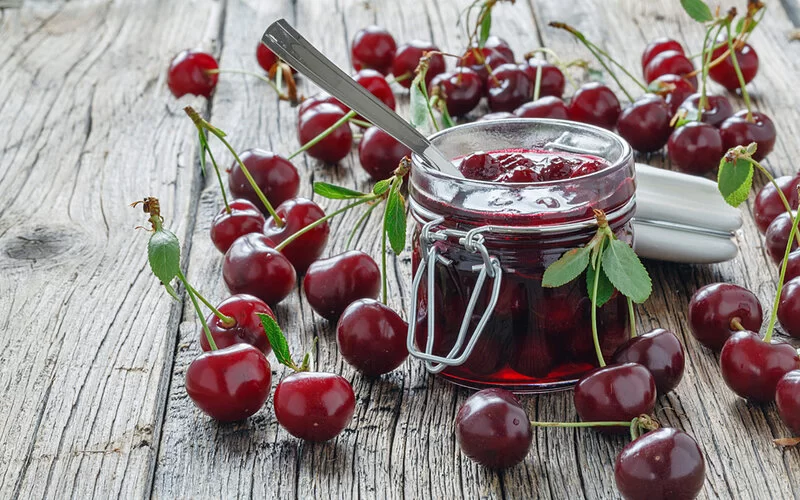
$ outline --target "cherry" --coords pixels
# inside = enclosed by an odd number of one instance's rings
[[[573,97],[569,105],[569,116],[571,120],[590,124],[613,130],[621,111],[620,102],[613,92],[606,86],[597,82],[590,82],[581,86]]]
[[[655,55],[644,68],[644,78],[648,84],[660,76],[668,74],[673,74],[681,76],[688,74],[694,71],[694,66],[691,61],[681,52],[674,50],[666,50]],[[696,87],[696,78],[692,77],[688,80]]]
[[[482,84],[488,84],[489,73],[486,67],[487,65],[493,70],[502,64],[513,63],[514,59],[508,59],[502,51],[488,47],[484,47],[480,49],[476,47],[471,47],[459,60],[458,64],[459,68],[468,68],[475,72],[479,77]]]
[[[490,35],[486,40],[483,47],[495,50],[499,52],[509,61],[513,62],[515,58],[513,51],[507,41],[495,35]]]
[[[256,313],[266,314],[276,319],[272,309],[263,301],[255,296],[244,294],[238,294],[228,298],[217,306],[218,311],[234,320],[233,325],[225,325],[221,319],[214,314],[209,315],[206,320],[215,343],[220,349],[240,343],[244,343],[254,346],[266,355],[272,350],[260,319]],[[211,351],[206,334],[201,330],[200,344],[203,351]]]
[[[777,263],[781,262],[786,251],[793,222],[793,219],[788,212],[783,212],[774,219],[767,229],[765,237],[765,249],[772,259]],[[792,244],[792,251],[798,247],[796,239]]]
[[[524,71],[516,64],[511,63],[498,66],[494,71],[494,77],[488,80],[488,102],[489,106],[492,111],[506,111],[510,112],[529,100],[533,94],[533,84]]]
[[[394,111],[396,103],[391,87],[385,78],[384,75],[375,70],[369,69],[362,69],[353,77],[359,84],[384,103],[388,107]]]
[[[488,113],[479,117],[476,121],[483,121],[502,120],[512,118],[516,118],[516,114],[504,111],[499,112]]]
[[[435,87],[438,87],[444,98],[449,113],[453,116],[464,116],[477,106],[482,96],[484,84],[478,74],[474,71],[468,68],[461,68],[454,72],[444,72],[434,77],[429,86],[429,94],[433,95]]]
[[[458,411],[455,422],[455,431],[457,440],[462,451],[467,457],[485,467],[499,469],[510,467],[520,463],[528,453],[533,436],[529,420],[520,402],[514,394],[502,389],[493,388],[481,390],[470,396]]]
[[[320,442],[327,441],[338,435],[350,422],[355,410],[355,395],[349,382],[341,376],[329,373],[311,372],[298,372],[285,377],[277,386],[273,398],[276,418],[279,424],[293,436],[309,441]]]
[[[325,103],[319,103],[303,112],[298,122],[298,138],[301,145],[305,145],[345,116],[345,112],[336,105]],[[348,123],[343,123],[322,140],[307,150],[308,155],[327,163],[337,163],[350,153],[352,142],[352,131]]]
[[[747,110],[741,110],[725,120],[719,127],[726,150],[741,145],[747,146],[754,141],[757,145],[757,149],[753,156],[756,161],[762,160],[773,150],[776,139],[776,129],[772,121],[766,114],[756,111],[752,112],[753,122],[747,120]]]
[[[327,94],[319,93],[302,101],[297,108],[297,112],[298,120],[307,111],[315,107],[320,104],[332,104],[340,108],[345,113],[350,110],[346,106],[337,99]]]
[[[536,333],[524,332],[523,335],[517,336],[516,341],[509,364],[513,369],[519,373],[530,377],[539,378],[543,378],[547,376],[556,364],[557,360],[557,355],[554,348],[544,335]]]
[[[668,142],[668,154],[673,165],[683,172],[699,175],[703,175],[716,169],[724,153],[722,140],[719,130],[709,124],[701,122],[690,122],[675,130],[670,136]]]
[[[262,234],[251,233],[236,239],[226,253],[223,263],[223,277],[229,290],[235,294],[247,294],[254,295],[268,304],[276,304],[282,300],[293,290],[296,283],[296,273],[294,267],[284,255],[273,248],[274,242]]]
[[[230,213],[224,208],[215,216],[211,224],[210,234],[212,242],[220,252],[225,253],[238,237],[251,233],[262,233],[265,222],[264,216],[252,202],[242,199],[237,199],[229,202]]]
[[[277,245],[307,226],[325,216],[324,211],[313,201],[303,198],[291,198],[274,209],[278,215],[284,222],[284,226],[279,227],[273,218],[267,219],[264,230],[264,234]],[[320,257],[327,242],[330,231],[329,225],[326,221],[298,237],[296,241],[290,243],[280,251],[291,263],[299,274],[304,273],[309,266]]]
[[[786,270],[785,281],[787,282],[792,280],[795,278],[800,277],[800,251],[795,251],[790,253],[787,262],[786,266]]]
[[[786,283],[783,288],[777,312],[777,317],[785,332],[789,335],[796,338],[800,338],[800,278],[795,278]]]
[[[354,68],[358,71],[364,68],[372,69],[378,71],[384,75],[388,74],[393,62],[397,48],[395,40],[385,29],[373,25],[359,30],[355,35],[351,47],[351,59]]]
[[[648,369],[653,376],[658,393],[663,395],[674,389],[683,377],[685,362],[685,353],[682,344],[673,332],[660,328],[632,338],[618,348],[613,356],[613,362],[617,364],[628,363],[638,363]]]
[[[531,102],[526,103],[514,110],[514,114],[519,117],[530,118],[548,118],[565,120],[569,118],[568,110],[566,105],[560,98],[552,96],[545,96]]]
[[[635,363],[624,363],[595,369],[584,375],[577,383],[574,390],[574,402],[577,413],[583,421],[629,421],[642,414],[652,413],[655,405],[657,392],[654,377],[645,366]],[[623,433],[628,431],[628,427],[601,427],[599,431],[605,433]]]
[[[276,206],[291,198],[295,197],[299,191],[300,177],[295,167],[290,161],[279,155],[262,149],[254,148],[241,153],[240,158],[260,189],[272,205]],[[244,174],[238,162],[234,162],[229,170],[228,181],[231,193],[234,197],[249,200],[267,214],[266,209]]]
[[[406,88],[410,87],[415,75],[415,71],[423,55],[427,52],[439,52],[439,48],[431,43],[418,40],[413,40],[400,46],[396,51],[392,65],[392,72],[398,84]],[[425,79],[426,86],[430,84],[431,80],[437,75],[445,71],[446,67],[444,58],[442,54],[438,53],[430,56]]]
[[[373,259],[365,253],[360,251],[348,251],[341,254],[314,262],[309,266],[303,281],[303,286],[308,302],[317,313],[329,320],[336,320],[351,303],[362,298],[377,298],[381,285],[381,274],[380,269]]]
[[[239,343],[226,348],[203,353],[191,363],[186,372],[185,384],[187,393],[195,404],[204,412],[215,419],[224,422],[243,420],[256,413],[265,403],[269,395],[271,384],[271,367],[263,352],[248,344]]]
[[[740,83],[733,64],[733,59],[729,53],[727,58],[709,69],[709,73],[710,78],[732,92],[740,88]],[[759,59],[755,50],[747,43],[743,44],[740,48],[734,42],[736,58],[745,83],[749,83],[755,77],[759,67]],[[712,60],[715,60],[722,56],[728,49],[727,43],[719,46],[712,51]]]
[[[662,96],[669,107],[672,115],[676,113],[683,102],[697,90],[694,85],[685,78],[677,75],[669,74],[658,76],[649,86],[657,94]]]
[[[696,498],[702,489],[705,479],[705,462],[702,451],[695,440],[685,432],[672,428],[660,428],[645,434],[625,446],[616,459],[614,468],[616,487],[625,499],[634,500],[690,499]]]
[[[765,233],[771,222],[782,213],[786,213],[786,209],[774,185],[770,181],[761,188],[756,197],[753,209],[755,221],[758,228],[761,233]],[[800,183],[800,174],[793,176],[784,176],[776,178],[775,181],[781,189],[789,204],[792,209],[798,209],[798,193],[797,188]]]
[[[390,177],[398,166],[403,157],[411,155],[411,150],[383,130],[373,126],[366,130],[360,142],[358,150],[360,163],[366,172],[375,180],[382,180]]]
[[[670,51],[675,51],[681,54],[685,54],[683,47],[680,43],[672,39],[665,37],[658,38],[648,43],[643,52],[641,60],[643,70],[655,56],[663,52]]]
[[[757,403],[768,403],[775,398],[777,382],[788,372],[800,368],[800,357],[795,349],[789,344],[775,342],[765,343],[758,334],[748,331],[743,331],[733,334],[725,344],[720,355],[720,371],[727,385],[737,394],[742,397]]]
[[[549,96],[553,96],[560,99],[563,95],[566,84],[566,80],[562,71],[556,66],[542,59],[536,58],[530,58],[526,64],[522,64],[521,67],[527,75],[532,85],[535,85],[538,68],[541,68],[541,74],[539,94],[540,97]]]
[[[692,297],[689,304],[688,318],[691,331],[694,336],[701,344],[714,350],[721,349],[725,343],[738,328],[733,324],[738,322],[743,329],[758,331],[761,326],[763,318],[762,307],[758,299],[751,291],[737,285],[726,283],[715,283],[703,287],[696,291]]]
[[[408,355],[406,344],[408,325],[397,313],[380,302],[370,298],[363,298],[355,301],[346,308],[338,322],[336,330],[339,352],[346,361],[360,372],[368,376],[378,376],[389,372],[401,365]]]
[[[493,180],[503,173],[503,169],[499,162],[496,161],[495,157],[490,154],[482,152],[476,152],[464,157],[459,165],[459,170],[466,178],[480,180]]]
[[[211,70],[218,70],[219,66],[215,58],[209,53],[193,50],[185,50],[176,55],[170,64],[167,77],[167,84],[174,97],[179,98],[187,94],[203,96],[209,99],[219,79],[217,73],[207,73]]]
[[[623,110],[617,122],[618,133],[636,150],[645,153],[656,151],[662,148],[667,142],[673,129],[670,125],[672,113],[666,102],[659,96],[652,94],[645,94]]]
[[[718,127],[728,118],[733,115],[733,108],[729,101],[726,97],[717,95],[707,95],[707,104],[703,111],[701,121],[713,126]],[[700,113],[698,112],[701,93],[693,93],[680,104],[679,109],[686,112],[687,117],[694,118]]]
[[[800,436],[800,370],[793,370],[784,375],[778,383],[776,387],[776,392],[775,399],[779,414],[785,424],[795,436]]]
[[[260,42],[257,44],[256,55],[257,61],[259,65],[264,71],[269,72],[272,67],[278,62],[278,58],[264,43]]]

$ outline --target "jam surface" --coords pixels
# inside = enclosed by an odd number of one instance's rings
[[[608,167],[608,163],[604,160],[594,156],[536,150],[525,150],[519,149],[485,152],[475,152],[457,160],[459,171],[468,179],[506,183],[523,183],[556,181],[585,176]]]

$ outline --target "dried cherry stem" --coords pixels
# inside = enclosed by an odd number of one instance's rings
[[[730,324],[731,329],[738,331],[746,331],[746,329],[741,323],[741,318],[737,317],[735,317],[731,319]]]
[[[779,306],[785,279],[789,255],[792,251],[793,244],[800,221],[800,210],[794,217],[790,234],[788,240],[782,263],[778,285],[771,315],[764,340],[768,344],[772,338],[777,317],[777,313]],[[798,188],[799,193],[800,195],[800,188]]]
[[[598,362],[600,367],[605,367],[606,365],[599,341],[597,325],[597,302],[598,286],[600,279],[601,266],[605,237],[600,240],[598,254],[595,267],[595,276],[593,286],[591,301],[592,301],[591,322],[594,348],[597,356]]]
[[[579,422],[547,422],[531,421],[530,426],[535,427],[562,428],[582,428],[605,427],[629,427],[632,440],[637,439],[642,433],[642,431],[650,431],[659,428],[660,424],[651,416],[644,414],[627,421],[601,421]]]
[[[279,98],[279,99],[289,101],[289,96],[282,92],[281,88],[274,82],[270,79],[263,75],[258,73],[245,70],[222,68],[224,69],[214,69],[204,71],[208,74],[214,74],[227,73],[247,75],[257,78],[265,82],[275,91]]]
[[[747,111],[746,120],[751,123],[754,121],[752,113],[752,108],[749,94],[746,88],[746,83],[738,62],[738,58],[736,55],[731,37],[731,31],[730,22],[729,20],[725,26],[726,28],[729,50],[731,54],[731,59],[733,63],[733,66],[739,82],[742,95]]]
[[[333,124],[289,156],[287,159],[290,160],[309,149],[324,139],[340,126],[349,122],[358,114],[355,111],[351,110]]]

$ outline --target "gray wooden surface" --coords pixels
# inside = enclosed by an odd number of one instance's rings
[[[470,393],[432,377],[413,359],[377,381],[360,377],[338,357],[332,326],[314,314],[297,291],[276,310],[296,351],[320,337],[315,353],[318,367],[344,374],[357,392],[357,410],[351,426],[327,444],[300,443],[277,426],[269,403],[246,423],[214,424],[194,407],[182,387],[186,368],[199,351],[196,320],[190,307],[168,300],[146,265],[144,232],[132,229],[145,219],[126,204],[147,195],[160,197],[167,223],[184,242],[184,263],[191,281],[210,298],[222,299],[221,258],[208,239],[209,221],[221,206],[217,186],[199,174],[192,124],[180,109],[193,104],[227,133],[236,148],[260,147],[287,154],[296,149],[295,113],[259,81],[239,75],[223,75],[212,101],[186,97],[176,102],[165,87],[167,61],[182,48],[201,47],[216,53],[223,67],[255,69],[254,50],[263,29],[276,17],[285,17],[340,65],[348,66],[348,42],[357,29],[373,22],[387,27],[399,41],[426,38],[455,53],[466,42],[455,22],[468,0],[317,0],[71,1],[27,0],[21,9],[0,9],[0,325],[0,497],[107,497],[532,498],[615,498],[612,463],[625,441],[578,430],[537,430],[531,453],[522,465],[502,473],[484,471],[461,456],[451,430],[456,409]],[[765,255],[748,206],[739,259],[722,265],[696,266],[647,263],[655,284],[653,298],[638,310],[640,330],[659,326],[674,329],[687,345],[688,363],[684,383],[658,402],[658,415],[666,424],[687,430],[697,438],[707,455],[706,498],[800,498],[800,449],[777,449],[770,440],[788,435],[773,406],[756,407],[736,398],[722,383],[715,356],[698,345],[686,328],[686,303],[695,289],[711,281],[730,281],[751,287],[769,311],[777,273]],[[668,34],[697,49],[703,31],[683,14],[677,0],[609,1],[518,0],[495,10],[495,32],[509,40],[518,54],[545,44],[566,59],[589,56],[571,38],[546,26],[552,19],[572,23],[635,69],[646,40]],[[788,43],[787,34],[797,26],[797,0],[774,2],[752,41],[761,56],[761,72],[751,87],[756,106],[772,116],[779,130],[778,142],[766,165],[776,173],[795,173],[800,146],[800,42]],[[315,179],[366,189],[368,180],[352,155],[335,168],[298,157],[306,197]],[[575,420],[569,392],[523,399],[532,419]],[[404,310],[411,263],[407,253],[391,261],[391,306]],[[375,216],[357,244],[377,257]],[[336,220],[332,227],[342,235],[358,214]],[[332,237],[328,252],[341,252],[344,239]],[[215,146],[216,156],[227,163],[231,157]],[[274,362],[276,383],[286,372]],[[665,159],[656,154],[648,161],[659,166]],[[341,205],[323,200],[329,211]]]

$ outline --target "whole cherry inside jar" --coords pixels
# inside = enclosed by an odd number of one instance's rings
[[[632,218],[635,208],[635,171],[631,147],[617,135],[598,127],[569,121],[542,119],[508,119],[455,126],[435,135],[430,139],[453,163],[453,168],[443,172],[414,155],[409,186],[409,203],[414,221],[412,264],[414,275],[407,346],[411,355],[424,361],[428,370],[455,383],[474,388],[501,387],[518,392],[544,392],[566,389],[597,364],[592,336],[591,307],[585,276],[556,289],[542,287],[543,271],[569,249],[587,244],[598,230],[594,210],[603,210],[612,229],[620,240],[633,244]],[[627,299],[616,292],[597,312],[600,345],[606,357],[629,338]]]

